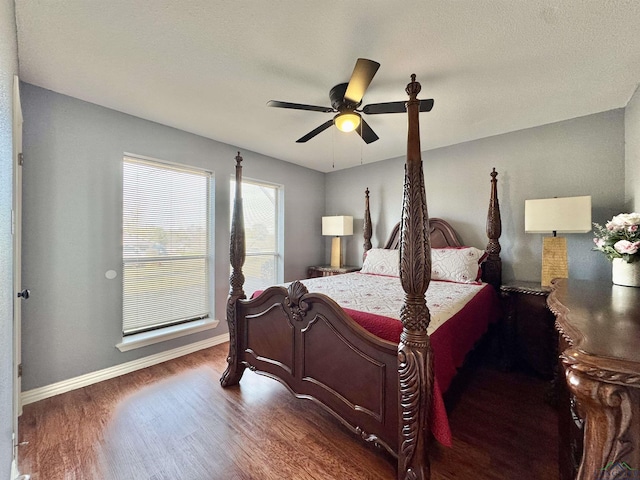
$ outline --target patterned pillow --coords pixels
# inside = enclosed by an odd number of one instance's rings
[[[365,273],[399,277],[399,250],[395,249],[388,249],[374,248],[367,251],[366,257],[363,263],[361,273]]]
[[[440,280],[461,283],[474,283],[479,281],[481,272],[479,266],[481,262],[485,259],[486,253],[474,247],[466,247],[454,248],[444,248],[432,249],[431,253],[432,257],[432,280]]]

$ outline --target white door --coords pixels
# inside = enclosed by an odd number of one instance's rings
[[[21,303],[26,295],[22,292],[21,275],[21,237],[22,215],[22,126],[23,122],[19,88],[19,78],[14,75],[13,104],[13,150],[14,154],[12,223],[13,241],[14,309],[13,319],[14,323],[14,354],[13,371],[14,376],[13,409],[14,458],[17,462],[18,426],[18,417],[22,414],[21,391]]]

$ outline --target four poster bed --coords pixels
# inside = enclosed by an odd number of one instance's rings
[[[401,222],[394,229],[383,249],[372,249],[368,190],[365,202],[365,256],[363,272],[294,282],[286,286],[270,287],[249,301],[245,299],[242,268],[245,256],[241,188],[241,156],[236,157],[236,193],[231,232],[231,290],[227,306],[230,341],[228,364],[220,383],[225,387],[238,384],[246,368],[281,381],[298,397],[312,400],[324,407],[347,427],[367,441],[384,448],[398,460],[398,479],[426,479],[430,477],[428,447],[432,434],[443,443],[451,442],[441,394],[447,387],[465,355],[499,314],[496,291],[501,281],[500,238],[501,229],[495,170],[491,173],[491,191],[487,225],[488,245],[480,257],[461,245],[453,228],[444,219],[428,218],[420,149],[418,117],[420,85],[413,76],[407,87],[408,140]],[[434,281],[429,292],[429,306],[425,297],[432,275],[432,249],[437,258],[464,252],[472,256],[476,271],[481,260],[483,285],[472,275],[463,275],[462,283]],[[447,282],[456,290],[464,291],[466,306],[454,311],[446,305],[453,293],[447,290],[432,298]],[[362,294],[356,302],[355,294],[367,291],[360,281],[378,283],[377,292]],[[364,301],[364,297],[382,298],[383,306]],[[397,272],[385,270],[395,256]],[[431,326],[433,312],[437,329]],[[434,374],[434,355],[437,360]]]

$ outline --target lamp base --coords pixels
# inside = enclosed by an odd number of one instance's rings
[[[341,239],[338,235],[332,238],[331,260],[330,267],[337,268],[341,267]]]
[[[550,286],[551,282],[554,278],[568,278],[568,266],[566,242],[566,238],[562,237],[543,237],[542,265],[541,286]]]

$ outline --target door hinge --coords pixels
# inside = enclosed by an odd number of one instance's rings
[[[22,166],[24,162],[24,157],[23,153],[19,153],[18,156],[18,165]]]
[[[17,368],[17,375],[18,377],[22,377],[23,371],[23,365],[21,364],[19,364]]]

